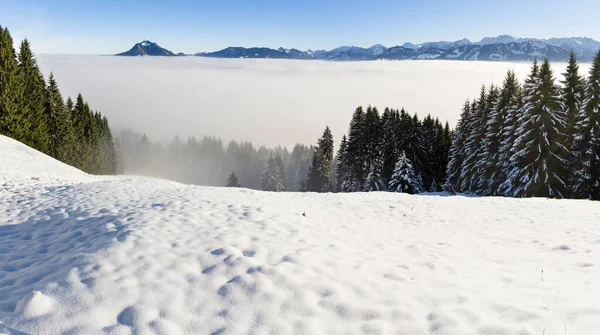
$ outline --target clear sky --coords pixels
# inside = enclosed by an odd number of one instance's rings
[[[600,0],[546,0],[542,1],[518,0],[491,1],[435,0],[422,1],[384,0],[304,0],[298,1],[276,0],[154,1],[109,0],[99,1],[77,0],[0,0],[0,25],[7,26],[17,41],[28,37],[37,53],[109,54],[128,50],[134,43],[149,39],[172,51],[190,53],[219,50],[228,46],[240,46],[293,47],[301,49],[329,49],[343,45],[354,45],[366,47],[379,43],[388,46],[398,45],[408,41],[415,43],[466,38],[476,42],[483,37],[507,34],[519,37],[534,37],[538,38],[584,36],[600,40]]]

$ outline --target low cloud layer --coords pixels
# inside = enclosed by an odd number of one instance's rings
[[[54,72],[64,95],[74,96],[80,91],[93,108],[99,110],[108,117],[114,129],[132,128],[156,139],[167,140],[176,135],[183,137],[192,136],[214,135],[225,140],[245,140],[260,145],[274,146],[281,144],[290,147],[296,143],[312,144],[328,124],[337,140],[346,132],[353,111],[358,105],[401,108],[423,116],[429,113],[454,125],[459,117],[460,109],[465,99],[476,96],[481,85],[493,82],[500,85],[507,70],[513,69],[522,81],[530,69],[530,63],[468,62],[456,61],[405,61],[335,62],[256,59],[213,59],[194,57],[131,57],[52,55],[38,55],[38,61],[44,73]],[[564,70],[566,64],[554,64],[557,79]],[[580,68],[587,73],[588,65],[584,63]]]

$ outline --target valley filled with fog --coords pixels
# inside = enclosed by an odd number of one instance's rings
[[[448,61],[398,61],[342,62],[256,59],[217,59],[194,57],[135,57],[56,55],[37,55],[39,64],[46,76],[53,71],[64,95],[75,96],[80,91],[89,103],[108,117],[115,132],[128,128],[147,134],[150,139],[168,141],[178,134],[183,140],[190,136],[216,136],[226,142],[231,140],[246,141],[270,147],[284,145],[291,149],[295,143],[313,144],[326,125],[330,127],[337,143],[346,130],[354,108],[360,105],[367,106],[405,108],[410,114],[417,113],[422,117],[431,114],[454,127],[465,99],[476,97],[482,84],[501,84],[507,70],[513,69],[522,82],[529,70],[531,63]],[[558,79],[566,64],[554,63],[555,75]],[[590,64],[581,64],[582,73],[587,73]]]

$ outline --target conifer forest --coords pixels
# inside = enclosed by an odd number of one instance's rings
[[[115,146],[107,118],[90,107],[79,93],[74,102],[70,97],[65,101],[60,92],[57,82],[52,73],[46,81],[39,68],[29,42],[25,40],[21,42],[17,54],[9,29],[0,27],[0,134],[13,138],[58,160],[92,174],[116,174],[117,157]]]

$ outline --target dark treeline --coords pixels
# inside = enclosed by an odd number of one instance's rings
[[[576,59],[573,53],[559,86],[555,81],[554,74],[547,59],[540,65],[534,62],[530,73],[521,86],[513,72],[508,72],[502,86],[482,87],[479,98],[465,104],[453,138],[446,188],[450,191],[499,196],[524,197],[574,198],[600,200],[600,51],[595,57],[587,79],[580,75]]]
[[[52,157],[89,173],[100,174],[114,174],[116,167],[116,153],[107,118],[92,110],[79,93],[74,103],[70,97],[64,102],[54,77],[51,73],[47,83],[41,72],[27,40],[22,41],[18,55],[15,51],[9,30],[0,26],[0,134],[13,138]]]
[[[330,130],[326,128],[322,137],[318,142],[304,187],[305,191],[326,192],[356,192],[385,191],[415,193],[426,191],[434,192],[441,190],[446,178],[446,170],[452,133],[448,123],[444,124],[428,115],[422,121],[416,114],[412,116],[405,111],[386,108],[381,116],[376,107],[369,106],[366,110],[359,106],[355,111],[351,120],[347,137],[343,136],[337,155],[333,158],[333,142]]]
[[[452,133],[447,123],[443,126],[440,121],[429,116],[422,120],[416,115],[411,116],[407,112],[386,108],[383,114],[379,114],[377,108],[369,106],[366,110],[359,106],[355,111],[350,126],[348,138],[344,135],[338,151],[335,156],[333,136],[328,126],[315,146],[296,144],[290,153],[284,146],[270,149],[264,147],[256,148],[250,143],[231,141],[226,147],[219,138],[205,137],[199,140],[193,137],[183,141],[176,137],[167,144],[150,141],[146,135],[124,129],[118,139],[120,161],[123,165],[119,168],[122,173],[155,176],[190,184],[215,186],[242,187],[272,191],[347,192],[368,191],[388,191],[414,193],[425,191],[439,191],[444,183],[449,150]]]

